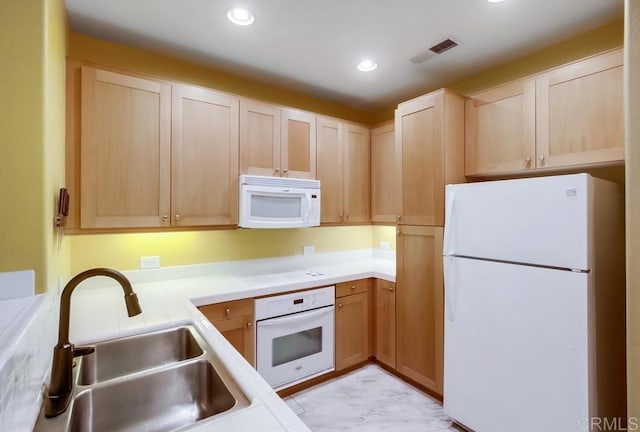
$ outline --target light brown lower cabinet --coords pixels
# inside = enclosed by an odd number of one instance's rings
[[[438,394],[442,394],[443,390],[444,333],[443,326],[444,317],[442,251],[443,228],[426,226],[406,226],[400,225],[397,231],[396,314],[397,314],[396,369],[399,373],[413,380]]]
[[[254,319],[254,299],[244,299],[228,302],[218,303],[199,307],[199,309],[207,318],[248,362],[255,367],[255,342]]]
[[[335,341],[335,369],[338,371],[367,360],[371,355],[370,332],[370,317],[371,311],[369,305],[371,280],[367,279],[351,282],[336,284]],[[340,296],[341,292],[350,294]]]
[[[375,334],[375,348],[374,355],[378,361],[394,369],[396,368],[396,304],[395,283],[383,280],[375,279],[375,307],[374,318],[375,324],[374,328]]]

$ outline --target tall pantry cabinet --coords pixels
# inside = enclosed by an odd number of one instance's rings
[[[442,263],[442,242],[444,219],[445,184],[464,182],[464,99],[446,88],[400,104],[397,108],[395,118],[395,202],[397,226],[397,265],[396,288],[397,339],[396,368],[399,372],[436,393],[443,394],[443,301],[444,293]]]

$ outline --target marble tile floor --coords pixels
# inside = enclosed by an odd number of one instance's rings
[[[451,424],[451,420],[443,413],[441,404],[430,396],[413,387],[374,364],[370,364],[353,372],[297,393],[284,399],[286,403],[313,432],[335,432],[339,431],[372,432],[459,432]]]

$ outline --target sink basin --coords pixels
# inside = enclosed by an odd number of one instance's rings
[[[170,431],[180,427],[231,409],[238,403],[211,364],[204,360],[173,367],[140,377],[94,388],[82,392],[76,397],[71,415],[69,430],[73,432],[89,431],[96,432],[135,431],[158,432]]]
[[[43,409],[38,417],[34,432],[127,432],[131,431],[162,432],[182,430],[200,421],[208,421],[249,406],[249,402],[211,347],[193,325],[181,325],[173,327],[90,344],[95,347],[95,353],[77,358],[73,373],[74,385],[69,406],[66,411],[54,418],[45,418]]]
[[[184,326],[176,328],[96,343],[94,353],[81,357],[78,362],[78,378],[77,383],[81,385],[89,385],[133,373],[201,356],[204,351],[196,341],[190,327]]]

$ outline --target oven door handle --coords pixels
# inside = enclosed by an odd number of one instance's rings
[[[323,307],[316,310],[300,312],[290,315],[282,317],[266,319],[258,322],[258,326],[263,327],[267,327],[283,325],[289,325],[298,322],[302,322],[330,313],[334,312],[334,306],[333,305],[329,306]]]

